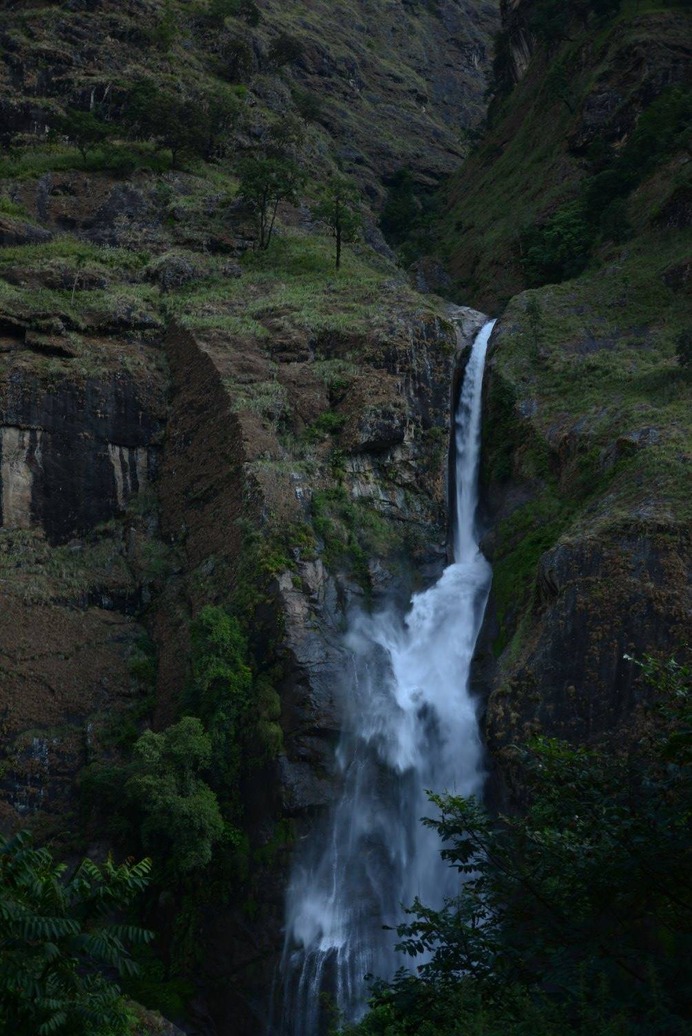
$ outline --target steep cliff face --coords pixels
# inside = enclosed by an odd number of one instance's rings
[[[449,408],[468,342],[483,318],[417,294],[392,262],[367,204],[380,205],[388,179],[404,165],[428,188],[458,164],[461,132],[477,124],[496,13],[494,3],[314,3],[295,10],[272,0],[224,16],[183,2],[95,2],[62,5],[24,4],[1,14],[2,71],[1,132],[13,151],[0,162],[0,701],[4,733],[0,823],[8,828],[29,822],[73,848],[65,818],[77,815],[79,772],[92,760],[123,760],[146,724],[162,729],[179,718],[190,676],[190,624],[207,604],[232,607],[245,625],[252,659],[280,694],[283,746],[241,788],[250,874],[200,908],[191,931],[210,951],[196,966],[198,1030],[257,1033],[281,939],[281,892],[290,841],[334,795],[333,744],[342,719],[335,693],[345,615],[433,579],[445,561]],[[689,285],[687,160],[675,135],[591,241],[579,277],[556,284],[527,275],[527,251],[550,245],[551,220],[626,152],[643,114],[680,84],[689,46],[680,11],[642,4],[607,26],[546,49],[531,33],[527,0],[504,5],[511,79],[519,85],[498,110],[488,136],[453,182],[442,239],[462,299],[492,309],[506,304],[489,353],[483,462],[488,551],[496,574],[480,659],[492,688],[487,715],[487,739],[507,781],[515,781],[513,746],[537,731],[588,741],[627,727],[641,695],[623,655],[677,650],[685,636],[689,504],[683,488],[689,450],[688,375],[679,364]],[[298,203],[282,203],[271,249],[258,250],[252,209],[238,197],[237,157],[268,146],[288,127],[288,146],[317,182],[342,167],[362,188],[363,240],[346,249],[342,271],[333,270],[333,246],[309,211],[316,185]],[[146,80],[207,115],[211,97],[229,102],[219,139],[177,162],[167,138],[127,122],[132,90]],[[87,140],[83,157],[61,119],[72,110],[96,113],[109,132],[106,144]]]
[[[446,555],[446,454],[452,381],[459,348],[452,324],[433,313],[392,311],[384,328],[359,335],[314,337],[296,330],[290,355],[278,350],[274,339],[241,341],[218,334],[195,336],[179,328],[169,338],[174,390],[160,489],[164,533],[177,541],[186,558],[187,595],[195,612],[205,600],[227,596],[239,579],[249,523],[259,527],[275,553],[265,573],[270,625],[284,629],[272,649],[282,655],[286,670],[283,688],[286,759],[282,762],[285,808],[290,812],[321,804],[329,789],[322,779],[341,720],[334,700],[335,674],[340,664],[339,636],[346,608],[386,593],[407,594],[415,580],[424,579],[440,568]],[[181,674],[163,653],[160,674],[162,696],[180,690]],[[174,653],[181,651],[178,631],[173,638]]]
[[[8,829],[28,824],[72,851],[105,851],[110,823],[83,771],[86,764],[127,766],[135,739],[149,724],[160,731],[179,719],[190,687],[191,625],[207,604],[233,608],[249,641],[248,663],[280,696],[282,738],[231,791],[242,807],[231,819],[245,838],[244,870],[221,860],[205,887],[186,892],[175,910],[156,892],[163,954],[179,952],[178,914],[208,952],[185,958],[199,990],[191,1010],[198,1031],[258,1032],[281,939],[282,888],[291,838],[334,794],[332,749],[341,714],[334,693],[346,612],[430,579],[446,559],[446,452],[452,384],[463,340],[441,300],[417,295],[393,263],[374,221],[389,177],[404,166],[428,189],[453,169],[461,154],[460,133],[482,117],[489,39],[497,19],[496,3],[314,4],[295,10],[270,0],[254,5],[96,0],[87,4],[26,4],[0,13],[0,134],[8,150],[0,164],[0,648],[4,731],[0,822]],[[253,208],[238,197],[239,158],[273,149],[298,160],[309,177],[302,200],[281,205],[271,249],[259,251]],[[323,181],[337,169],[351,174],[361,194],[362,239],[344,250],[342,270],[334,273],[332,244],[309,212]],[[159,106],[156,124],[137,105],[138,90]],[[209,133],[193,132],[197,114]]]
[[[242,597],[252,583],[251,643],[265,666],[273,665],[274,684],[281,697],[284,746],[277,767],[244,791],[248,827],[256,855],[249,894],[257,897],[259,909],[251,925],[237,903],[216,904],[205,920],[205,940],[213,949],[198,966],[217,1026],[252,1032],[262,1023],[279,948],[287,855],[268,853],[280,822],[301,831],[335,795],[334,744],[342,723],[338,685],[345,660],[342,635],[346,612],[384,594],[402,594],[443,567],[446,553],[446,450],[454,369],[479,317],[457,339],[452,322],[437,315],[391,305],[382,326],[363,333],[314,335],[295,327],[283,340],[228,337],[218,332],[203,334],[173,328],[167,341],[172,381],[171,407],[159,484],[162,531],[173,542],[182,566],[159,601],[153,626],[160,653],[157,722],[170,720],[184,682],[182,666],[190,617],[204,604]],[[256,551],[251,530],[262,531],[256,566],[248,571],[248,551]],[[325,422],[324,415],[337,413],[338,421]]]
[[[485,634],[485,651],[495,659],[486,724],[488,743],[509,782],[515,782],[516,745],[536,733],[561,737],[576,742],[628,737],[636,725],[637,706],[647,700],[647,690],[636,683],[636,672],[625,656],[667,658],[684,648],[689,621],[689,502],[683,489],[689,439],[689,382],[661,341],[669,314],[663,314],[643,332],[624,326],[618,313],[618,335],[595,345],[586,328],[568,324],[561,303],[589,312],[587,299],[593,284],[550,289],[555,311],[546,310],[540,345],[534,346],[525,308],[527,295],[514,300],[498,327],[489,364],[486,398],[488,413],[485,443],[486,499],[494,528],[484,544],[494,563],[494,586]]]
[[[42,816],[54,832],[64,829],[64,816],[75,807],[73,779],[78,770],[102,742],[109,715],[128,712],[138,688],[128,663],[137,656],[144,630],[135,618],[152,591],[152,577],[142,552],[151,525],[145,509],[157,471],[165,413],[164,382],[149,344],[95,339],[87,367],[69,347],[63,347],[55,328],[38,330],[15,313],[4,318],[0,383],[0,505],[3,573],[0,610],[4,733],[3,810],[6,821]]]
[[[35,256],[24,243],[6,251],[7,285],[2,394],[2,629],[4,721],[3,824],[30,824],[65,840],[65,817],[81,808],[77,780],[85,764],[126,756],[128,741],[149,721],[161,729],[178,718],[189,671],[189,626],[205,604],[235,604],[246,618],[255,656],[271,671],[282,702],[283,752],[244,793],[246,831],[257,862],[243,897],[256,896],[263,905],[251,924],[236,900],[201,915],[198,922],[214,952],[196,970],[217,1024],[253,1033],[266,1003],[280,938],[283,856],[272,849],[279,827],[324,805],[333,793],[332,744],[341,721],[333,690],[341,662],[340,634],[346,609],[383,593],[404,593],[438,569],[445,558],[446,465],[451,389],[460,343],[443,304],[417,296],[389,263],[354,257],[355,271],[336,284],[319,241],[316,270],[265,280],[265,270],[214,267],[215,279],[169,287],[162,302],[182,315],[163,337],[159,290],[148,286],[175,262],[154,259],[123,275],[126,251],[85,244],[86,260],[75,267],[71,239],[59,239]],[[158,221],[149,214],[129,222],[129,235],[156,234]],[[102,186],[84,177],[74,212],[75,221],[89,220],[80,202]],[[291,282],[296,298],[311,284],[309,312],[284,298]],[[240,976],[219,994],[209,992],[222,974]],[[111,291],[96,287],[107,268]],[[58,274],[70,290],[49,287]],[[118,315],[135,314],[127,331]],[[157,658],[155,687],[151,685],[154,651]]]
[[[689,313],[689,189],[685,137],[689,106],[681,81],[688,53],[681,11],[624,8],[617,17],[588,31],[575,22],[568,39],[548,45],[535,38],[517,88],[503,101],[485,141],[461,175],[453,211],[458,220],[452,259],[465,291],[493,306],[511,296],[494,331],[488,360],[483,474],[489,527],[485,546],[494,563],[494,586],[482,644],[485,673],[491,684],[486,726],[489,747],[516,796],[521,795],[515,747],[535,733],[582,741],[632,737],[651,690],[639,683],[626,655],[668,657],[685,649],[689,616],[689,501],[684,490],[690,443],[689,374],[683,349]],[[508,36],[528,24],[533,8],[525,2],[504,10]]]
[[[308,118],[315,125],[311,162],[322,164],[333,150],[344,168],[359,179],[371,198],[382,197],[384,178],[409,165],[421,183],[433,184],[454,169],[462,154],[460,133],[483,119],[485,76],[490,58],[489,42],[498,22],[497,0],[438,0],[408,0],[374,5],[368,0],[353,2],[317,0],[305,8],[289,8],[277,0],[263,0],[258,4],[191,4],[183,0],[133,0],[127,3],[103,0],[97,3],[68,5],[22,4],[22,12],[7,11],[0,22],[4,55],[0,131],[4,145],[46,133],[65,104],[84,110],[103,108],[116,121],[126,107],[128,89],[135,80],[148,80],[191,97],[212,86],[239,89],[246,107],[239,147],[245,150],[261,140],[272,117]]]
[[[459,297],[490,309],[500,307],[531,281],[526,278],[527,231],[544,226],[566,204],[581,201],[585,180],[602,173],[627,144],[641,117],[656,99],[686,85],[690,57],[688,21],[681,7],[674,5],[624,6],[621,15],[604,25],[591,23],[587,29],[577,22],[566,33],[567,39],[537,40],[528,30],[535,5],[526,1],[505,6],[507,47],[502,52],[515,86],[510,95],[492,102],[493,124],[474,153],[449,183],[448,216],[441,228],[443,250]],[[669,198],[684,188],[685,173],[678,158],[670,163],[666,174]],[[664,183],[657,184],[661,206],[666,203]]]
[[[442,540],[446,388],[454,351],[453,334],[436,305],[421,304],[391,265],[362,246],[353,267],[332,284],[329,248],[303,208],[282,207],[285,235],[276,258],[247,275],[236,262],[256,239],[252,212],[235,201],[234,152],[262,148],[277,118],[302,121],[304,163],[317,178],[338,163],[353,172],[369,196],[380,198],[386,177],[407,163],[428,184],[455,165],[459,128],[480,118],[489,36],[497,16],[494,3],[470,7],[459,0],[378,8],[315,4],[299,18],[273,2],[247,7],[103,1],[82,5],[24,5],[1,14],[2,137],[8,148],[1,184],[2,533],[8,546],[8,595],[16,593],[13,560],[21,539],[31,570],[44,561],[40,592],[70,627],[89,624],[95,602],[123,620],[134,641],[144,633],[135,618],[149,607],[148,627],[161,642],[157,715],[161,724],[173,716],[186,675],[186,623],[206,600],[228,600],[249,524],[259,528],[312,521],[314,495],[331,567],[342,568],[358,594],[383,588],[386,568],[369,570],[358,538],[385,538],[385,528],[394,527],[397,557]],[[209,97],[222,98],[227,137],[211,149],[218,163],[190,172],[167,170],[161,140],[125,145],[133,89],[144,82],[205,109]],[[124,641],[104,664],[125,697],[137,688],[124,663],[132,649]],[[75,111],[108,125],[106,147],[63,121]],[[315,593],[325,578],[311,532],[307,579]],[[366,236],[383,249],[365,209]],[[362,519],[373,508],[383,516],[381,528]],[[84,702],[92,703],[95,678],[85,678]],[[65,653],[72,657],[72,636],[64,628]],[[28,715],[12,722],[16,734],[30,721]],[[23,623],[29,642],[42,638]],[[180,322],[164,345],[165,327]]]

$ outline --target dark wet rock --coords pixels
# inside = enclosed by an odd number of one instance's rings
[[[1,525],[5,528],[42,528],[50,542],[59,543],[112,517],[154,477],[162,425],[159,415],[153,414],[133,379],[120,375],[107,380],[89,379],[83,384],[63,380],[59,388],[43,386],[37,378],[17,373],[0,386],[0,456],[3,471],[0,480]],[[37,335],[30,340],[33,350],[55,356],[71,356],[69,349]]]

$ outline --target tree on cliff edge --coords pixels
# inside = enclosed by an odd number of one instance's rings
[[[330,231],[335,240],[335,267],[339,270],[341,262],[342,243],[353,241],[357,236],[361,222],[360,216],[357,210],[358,196],[357,188],[347,177],[340,175],[333,175],[322,189],[318,202],[311,211],[315,220],[324,224]]]

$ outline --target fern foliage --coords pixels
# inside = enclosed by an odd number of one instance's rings
[[[124,908],[146,887],[151,865],[149,860],[116,865],[110,857],[102,865],[85,858],[70,875],[66,864],[56,863],[48,849],[35,847],[30,832],[23,831],[10,838],[0,837],[0,1031],[22,1036],[119,1036],[129,1031],[128,1015],[117,980],[118,976],[132,974],[136,969],[128,947],[151,940],[153,934],[135,926],[113,922],[113,917]]]

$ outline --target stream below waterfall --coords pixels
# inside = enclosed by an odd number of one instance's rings
[[[321,1036],[330,1017],[352,1022],[363,1014],[367,995],[366,974],[390,979],[404,961],[395,951],[396,933],[388,929],[403,921],[405,908],[416,899],[435,909],[458,890],[458,874],[441,860],[439,837],[419,820],[434,813],[426,791],[471,795],[482,791],[484,774],[476,704],[469,692],[469,672],[491,582],[491,568],[479,549],[476,519],[482,383],[486,348],[494,322],[488,322],[475,337],[455,415],[455,498],[449,502],[454,516],[454,559],[434,586],[414,596],[405,615],[391,608],[354,619],[346,637],[350,670],[344,675],[345,718],[336,760],[342,780],[340,797],[323,826],[316,827],[298,852],[286,895],[286,938],[281,977],[282,996],[281,1021],[274,1031],[283,1036]]]

